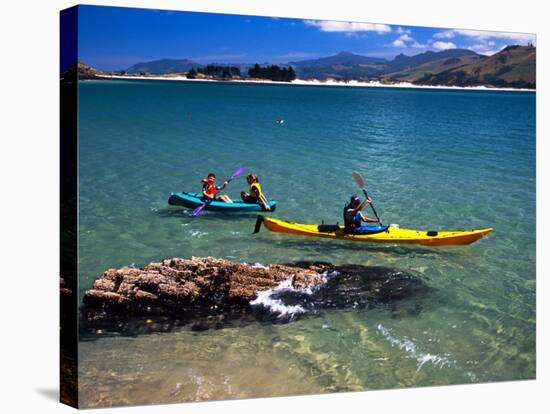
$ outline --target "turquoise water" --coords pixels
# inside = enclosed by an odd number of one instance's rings
[[[525,379],[535,378],[535,94],[518,92],[329,87],[149,81],[88,81],[80,83],[79,244],[80,294],[107,268],[134,264],[138,267],[163,257],[217,256],[248,263],[271,263],[304,260],[325,260],[337,264],[381,265],[412,273],[431,288],[428,299],[409,298],[408,312],[400,312],[400,305],[363,310],[336,310],[286,324],[253,324],[240,328],[191,332],[183,328],[169,333],[128,338],[111,337],[81,344],[82,403],[91,406],[234,398]],[[279,202],[276,217],[305,222],[340,222],[343,203],[358,190],[350,174],[354,169],[362,173],[377,210],[387,223],[430,230],[494,227],[494,233],[472,245],[442,249],[358,244],[262,232],[252,236],[255,215],[230,216],[209,212],[193,219],[186,210],[169,208],[167,201],[170,192],[200,190],[200,179],[212,170],[221,181],[240,164],[259,175],[265,193]],[[247,187],[243,177],[232,182],[225,193],[234,198]]]

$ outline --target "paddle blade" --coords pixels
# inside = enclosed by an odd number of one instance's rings
[[[241,165],[237,167],[237,168],[233,173],[228,181],[230,181],[239,176],[245,171],[245,167],[242,165]]]
[[[194,209],[191,215],[193,217],[195,217],[201,214],[202,210],[205,208],[206,204],[202,204]]]
[[[352,174],[353,177],[358,186],[362,189],[365,187],[364,179],[363,178],[359,172],[353,171]]]
[[[264,219],[262,215],[258,215],[257,218],[254,231],[253,234],[255,234],[259,232]]]

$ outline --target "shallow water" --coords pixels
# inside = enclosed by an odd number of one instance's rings
[[[115,336],[81,343],[81,404],[92,406],[236,398],[535,378],[535,93],[226,84],[149,81],[88,81],[80,83],[80,118],[79,275],[81,295],[106,268],[132,265],[141,266],[164,257],[217,256],[252,264],[314,260],[387,267],[412,273],[431,289],[427,296],[364,309],[333,309],[285,324],[257,322],[243,326],[197,332],[183,327],[167,333],[124,337]],[[206,211],[195,219],[185,210],[167,206],[169,192],[199,190],[201,177],[213,170],[221,181],[240,164],[259,175],[266,194],[280,202],[275,216],[303,222],[341,222],[341,209],[350,194],[359,193],[351,176],[352,169],[362,172],[377,210],[388,223],[398,223],[403,227],[440,230],[445,229],[495,227],[493,234],[470,246],[442,248],[357,244],[270,233],[265,229],[253,236],[255,214],[226,215]],[[226,193],[234,198],[247,187],[242,176],[231,183]]]

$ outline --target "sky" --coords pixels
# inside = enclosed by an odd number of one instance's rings
[[[137,63],[166,58],[173,59],[189,59],[199,63],[285,63],[328,56],[344,51],[367,56],[380,57],[390,60],[399,54],[413,55],[427,51],[438,51],[455,48],[467,48],[481,54],[489,55],[497,52],[507,45],[535,43],[535,35],[529,34],[457,29],[391,25],[391,24],[312,20],[142,9],[93,6],[79,6],[78,28],[79,52],[79,61],[101,70],[118,70],[125,69]]]

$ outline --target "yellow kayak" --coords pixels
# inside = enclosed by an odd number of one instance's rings
[[[343,227],[339,226],[308,224],[303,224],[286,221],[268,217],[258,216],[258,219],[255,232],[259,231],[259,228],[262,222],[268,230],[275,232],[317,237],[355,241],[385,243],[401,243],[418,244],[430,246],[459,245],[465,245],[470,244],[481,238],[491,232],[494,228],[488,228],[476,230],[438,231],[425,231],[410,229],[400,228],[394,225],[389,226],[382,231],[371,234],[351,234],[344,232]]]

